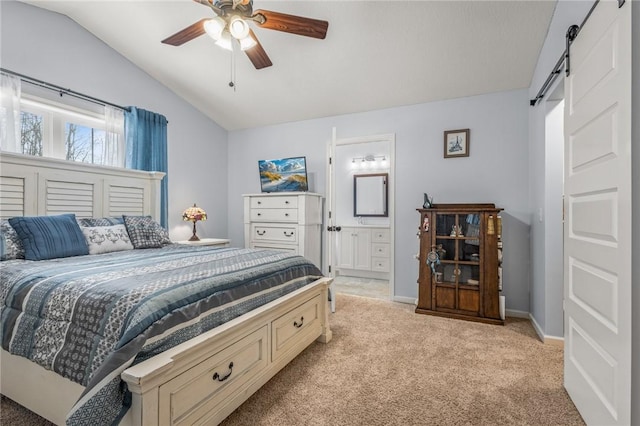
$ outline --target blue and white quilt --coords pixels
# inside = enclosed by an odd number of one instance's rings
[[[312,282],[321,277],[319,269],[304,258],[281,251],[202,247],[173,244],[160,249],[135,250],[41,261],[12,260],[3,262],[0,271],[0,297],[2,336],[2,347],[13,354],[25,357],[85,387],[84,393],[68,415],[67,425],[96,425],[117,423],[129,407],[131,396],[120,376],[125,369]]]

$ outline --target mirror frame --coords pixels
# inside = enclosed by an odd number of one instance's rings
[[[389,190],[388,186],[389,174],[387,173],[375,173],[371,174],[354,174],[354,197],[353,201],[354,211],[354,217],[389,217],[389,211],[388,207],[389,201]],[[380,214],[357,214],[357,186],[358,178],[369,177],[374,177],[376,176],[380,176],[384,177],[383,183],[384,187],[384,213]]]

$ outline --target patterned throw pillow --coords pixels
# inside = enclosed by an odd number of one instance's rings
[[[25,260],[42,260],[75,256],[88,254],[88,248],[84,237],[77,222],[74,213],[54,216],[14,217],[9,219],[9,223],[16,231],[25,249]]]
[[[124,224],[120,225],[89,227],[81,227],[81,230],[85,237],[89,250],[89,254],[99,254],[119,251],[130,250],[134,248],[131,242]]]
[[[77,219],[78,223],[81,227],[101,227],[117,225],[124,225],[123,216],[118,217],[93,218],[87,218]]]
[[[25,253],[23,245],[14,228],[9,224],[8,220],[0,220],[0,261],[18,259],[24,259]]]
[[[149,216],[129,216],[123,215],[124,222],[131,241],[135,249],[154,248],[158,248],[171,243],[167,231]]]

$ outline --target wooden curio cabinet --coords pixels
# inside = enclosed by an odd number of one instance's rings
[[[430,209],[417,209],[420,214],[419,235],[420,240],[419,292],[416,312],[503,325],[500,313],[499,294],[501,287],[499,269],[499,251],[502,247],[500,208],[496,208],[494,204],[434,204]]]

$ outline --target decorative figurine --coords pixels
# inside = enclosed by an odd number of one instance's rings
[[[462,227],[461,225],[459,226],[453,225],[452,228],[450,235],[452,237],[457,237],[455,236],[462,237],[463,237]]]
[[[433,197],[429,197],[427,193],[424,193],[424,197],[423,208],[426,209],[432,208],[433,204]]]
[[[432,271],[433,275],[434,274],[436,273],[436,269],[435,269],[437,265],[440,265],[440,259],[436,251],[435,250],[435,246],[432,246],[432,250],[428,253],[427,252],[426,261]]]

